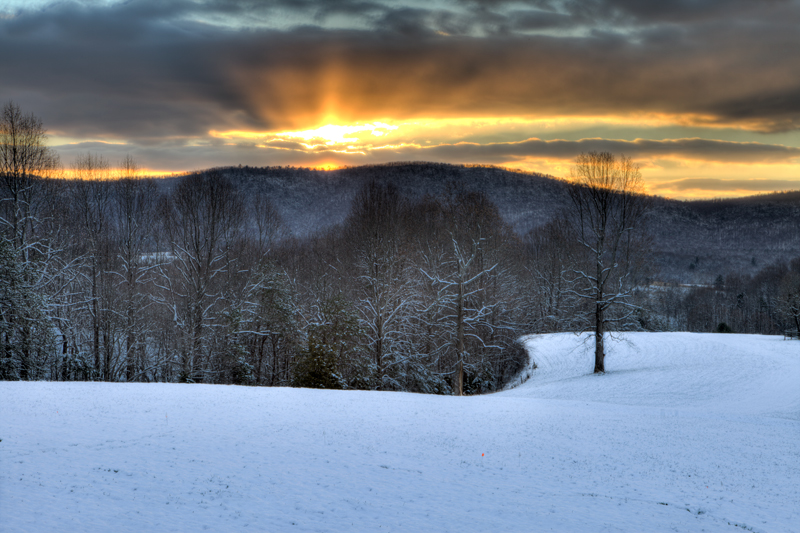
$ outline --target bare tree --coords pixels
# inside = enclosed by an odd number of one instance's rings
[[[54,151],[45,145],[47,135],[40,119],[32,114],[23,114],[18,105],[8,101],[0,111],[0,239],[2,239],[9,278],[3,280],[2,285],[7,283],[16,304],[6,307],[1,313],[4,351],[13,350],[19,363],[19,378],[24,379],[40,379],[45,376],[44,366],[51,345],[52,329],[50,321],[47,289],[55,276],[52,267],[56,253],[51,240],[38,238],[35,234],[41,223],[39,210],[44,199],[42,178],[59,169],[59,160]],[[16,331],[15,335],[9,337],[9,331]]]
[[[453,340],[456,357],[454,392],[459,396],[463,395],[464,385],[464,365],[468,355],[465,339],[468,335],[482,342],[481,338],[475,331],[479,325],[484,325],[493,307],[482,302],[478,306],[469,304],[478,299],[474,298],[484,290],[482,282],[498,265],[494,265],[474,272],[480,250],[481,239],[474,241],[465,249],[453,238],[452,258],[440,266],[450,271],[445,275],[433,275],[423,272],[432,282],[437,289],[436,303],[445,313],[443,318],[453,325],[455,334]]]
[[[584,313],[576,313],[582,302],[576,300],[574,287],[574,265],[572,261],[579,255],[578,244],[570,231],[569,225],[561,217],[529,232],[525,238],[525,248],[526,292],[533,298],[527,298],[524,306],[528,331],[547,333],[563,331],[573,331],[582,327],[585,319]]]
[[[152,223],[156,216],[157,188],[152,179],[139,178],[137,165],[129,155],[122,161],[114,187],[114,193],[111,209],[115,226],[116,268],[112,271],[116,279],[116,288],[122,299],[122,307],[117,311],[121,316],[125,358],[125,376],[127,381],[134,381],[145,368],[144,354],[146,327],[144,313],[151,300],[145,289],[152,281],[154,270],[159,264],[147,255],[152,238]]]
[[[29,283],[25,272],[8,239],[0,234],[0,380],[39,379],[47,377],[44,371],[53,343],[53,325],[46,313],[46,296]]]
[[[273,264],[263,264],[249,288],[253,303],[247,316],[249,331],[243,332],[251,336],[250,350],[254,369],[254,376],[256,384],[285,385],[290,382],[290,367],[292,356],[296,353],[299,341],[297,318],[298,312],[288,277]]]
[[[472,378],[493,366],[498,370],[503,366],[501,361],[507,333],[511,331],[508,309],[515,307],[514,297],[509,290],[511,275],[506,266],[505,250],[513,241],[510,231],[503,223],[495,206],[482,193],[466,192],[454,189],[441,205],[441,226],[438,230],[439,235],[428,235],[421,261],[421,270],[429,288],[426,308],[420,315],[428,321],[430,332],[436,332],[434,346],[454,368],[452,386],[454,394],[463,395],[466,389],[465,376],[467,369]]]
[[[107,274],[110,259],[109,240],[109,224],[111,201],[109,181],[111,170],[108,161],[101,156],[88,153],[77,157],[73,167],[74,179],[73,186],[73,207],[84,231],[88,268],[88,282],[90,286],[90,293],[87,303],[91,321],[92,339],[91,343],[96,371],[106,380],[112,379],[112,368],[113,343],[109,329],[110,325],[110,305],[107,299],[113,295],[107,287],[108,278]],[[101,342],[101,331],[104,337]]]
[[[403,327],[405,312],[410,310],[413,300],[410,285],[404,271],[407,267],[407,260],[403,248],[402,212],[406,208],[405,202],[394,184],[379,184],[372,180],[357,193],[348,222],[348,232],[345,237],[351,243],[355,257],[355,268],[360,289],[357,298],[357,305],[361,318],[363,330],[368,338],[375,365],[376,385],[378,389],[397,388],[396,366],[402,364],[404,349],[408,336]]]
[[[27,235],[30,231],[34,215],[33,210],[36,181],[59,167],[59,160],[57,154],[45,145],[47,135],[40,119],[32,114],[23,114],[18,105],[8,101],[0,112],[0,181],[3,191],[3,223],[8,227],[9,237],[17,253],[21,255],[24,262],[28,260]]]
[[[604,372],[604,335],[610,323],[624,321],[632,314],[623,312],[621,316],[609,316],[612,309],[630,307],[629,299],[635,284],[635,278],[641,267],[646,247],[643,240],[643,220],[651,202],[645,195],[639,166],[624,156],[617,157],[607,152],[592,152],[578,156],[572,171],[572,181],[569,190],[572,206],[570,222],[578,243],[583,247],[589,260],[575,270],[576,295],[593,303],[595,340],[595,373]]]
[[[240,196],[229,180],[219,172],[213,171],[186,176],[178,185],[171,198],[163,205],[165,222],[173,260],[165,270],[164,283],[165,295],[162,301],[170,307],[179,333],[181,381],[193,381],[204,378],[204,351],[207,347],[206,338],[207,323],[214,309],[222,298],[221,283],[232,261],[229,248],[240,228],[243,208]]]

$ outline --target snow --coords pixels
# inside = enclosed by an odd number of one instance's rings
[[[486,396],[461,398],[398,393],[237,387],[212,385],[0,382],[0,532],[109,531],[713,531],[797,532],[800,524],[800,342],[765,336],[673,333],[637,333],[609,340],[606,375],[591,375],[593,348],[588,336],[560,334],[528,338],[528,346],[538,367],[527,381],[510,390]]]

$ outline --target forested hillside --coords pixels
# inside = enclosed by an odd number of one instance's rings
[[[515,339],[527,333],[586,330],[591,323],[591,306],[579,275],[589,260],[569,229],[570,201],[564,181],[494,168],[415,163],[350,168],[327,172],[293,168],[226,168],[161,179],[143,179],[134,174],[111,176],[101,160],[89,155],[79,161],[80,180],[56,180],[27,175],[4,174],[0,252],[0,379],[19,379],[204,382],[417,391],[444,394],[498,390],[527,362]],[[617,290],[632,291],[625,310],[609,311],[618,328],[630,330],[730,331],[775,334],[800,326],[800,215],[796,196],[786,194],[733,201],[681,202],[653,199],[647,222],[647,260]]]
[[[367,182],[392,183],[404,196],[417,200],[425,196],[437,196],[443,194],[454,183],[465,190],[482,191],[496,204],[502,217],[519,235],[550,220],[554,213],[566,205],[563,184],[554,178],[537,174],[514,172],[490,166],[464,166],[438,163],[412,162],[352,167],[326,171],[293,167],[229,167],[216,169],[227,177],[246,194],[255,193],[267,196],[275,206],[288,230],[295,236],[306,236],[344,221],[356,192]],[[171,189],[180,178],[167,178],[158,182],[164,189]]]
[[[483,192],[497,207],[502,218],[520,236],[548,222],[569,206],[565,182],[551,177],[484,166],[465,166],[420,162],[356,167],[327,171],[289,167],[235,167],[218,169],[243,191],[269,197],[290,233],[296,236],[307,236],[344,221],[357,190],[370,181],[394,184],[402,194],[412,199],[441,195],[453,182],[465,190]],[[712,284],[717,277],[740,273],[755,274],[766,265],[800,256],[800,191],[735,199],[692,201],[657,200],[650,220],[657,279],[677,283]],[[170,178],[160,182],[163,188],[172,188],[179,178]]]

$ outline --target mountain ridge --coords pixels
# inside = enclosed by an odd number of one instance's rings
[[[290,234],[302,238],[344,222],[356,191],[371,180],[394,183],[401,193],[412,199],[444,194],[451,186],[484,192],[497,206],[503,219],[521,236],[551,220],[569,206],[566,181],[550,176],[485,165],[459,165],[416,161],[357,166],[330,170],[321,170],[299,167],[220,167],[215,169],[230,178],[244,194],[259,193],[269,198],[282,217]],[[766,265],[800,256],[800,191],[786,191],[739,198],[704,200],[675,200],[654,196],[649,222],[659,279],[673,282],[710,283],[719,276],[727,276],[736,273],[753,274]],[[172,187],[181,177],[170,177],[159,180],[162,187]]]

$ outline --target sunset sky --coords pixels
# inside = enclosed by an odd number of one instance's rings
[[[237,0],[0,2],[0,102],[11,100],[40,117],[67,168],[78,154],[99,153],[115,163],[129,153],[147,170],[173,172],[231,165],[287,165],[325,167],[396,161],[430,161],[498,165],[566,177],[576,155],[593,150],[625,154],[639,162],[650,193],[677,198],[734,196],[800,188],[800,1],[773,0],[540,0],[506,1]]]

